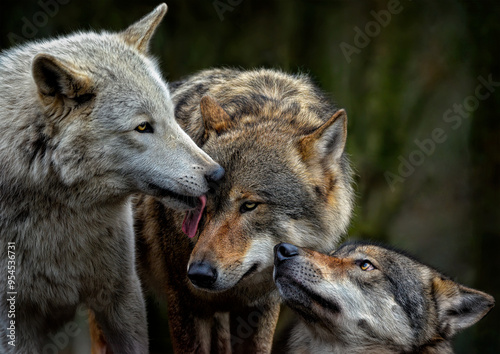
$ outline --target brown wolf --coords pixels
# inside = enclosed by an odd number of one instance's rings
[[[494,306],[494,299],[489,295],[459,284],[402,252],[367,243],[346,243],[329,256],[307,249],[284,243],[275,246],[275,260],[274,279],[284,301],[302,318],[302,322],[294,329],[290,346],[291,353],[415,353],[426,354],[453,353],[450,340],[455,333],[476,323]]]
[[[0,278],[0,353],[44,353],[55,350],[49,334],[73,318],[78,305],[83,303],[93,310],[111,348],[117,353],[145,353],[148,349],[146,316],[143,297],[134,262],[135,258],[131,203],[132,194],[140,192],[162,197],[164,202],[173,207],[192,208],[200,196],[207,192],[210,181],[221,177],[223,170],[187,136],[174,119],[174,109],[168,88],[147,51],[150,39],[166,11],[166,4],[162,4],[151,13],[121,33],[102,33],[84,32],[49,40],[30,43],[2,52],[0,56],[0,121],[3,127],[0,148],[0,267],[11,274]],[[109,299],[104,305],[100,299]]]
[[[227,69],[203,71],[171,86],[177,121],[193,140],[226,170],[226,174],[201,202],[198,209],[190,212],[185,216],[169,209],[159,200],[143,195],[135,203],[135,226],[140,274],[145,286],[154,289],[167,299],[171,332],[176,352],[269,352],[279,311],[279,298],[272,280],[273,246],[279,242],[291,242],[323,251],[333,250],[349,222],[352,206],[351,172],[345,152],[347,118],[344,110],[337,110],[306,75],[290,75],[274,70],[243,71]]]

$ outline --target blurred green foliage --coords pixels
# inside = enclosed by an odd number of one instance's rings
[[[492,85],[492,93],[483,88],[479,92],[489,97],[473,99],[481,79],[500,81],[500,20],[500,3],[492,0],[476,1],[443,0],[439,1],[339,1],[317,0],[304,1],[206,0],[168,0],[169,12],[154,39],[151,51],[159,60],[165,77],[171,82],[203,68],[222,66],[280,68],[290,73],[307,72],[342,107],[346,108],[349,118],[348,150],[356,171],[357,205],[349,237],[384,241],[405,249],[464,283],[500,297],[500,280],[495,261],[500,250],[500,215],[498,206],[500,174],[500,89]],[[121,30],[158,5],[158,1],[64,0],[19,1],[3,0],[0,15],[0,48],[5,49],[17,41],[36,39],[68,33],[78,29]],[[454,340],[456,353],[500,353],[500,311],[495,307],[486,318]],[[152,352],[168,352],[168,340],[164,306],[150,302]],[[440,142],[429,143],[436,128],[442,132]],[[470,109],[461,118],[458,104]],[[388,171],[401,179],[387,181]],[[397,5],[393,14],[388,10]]]

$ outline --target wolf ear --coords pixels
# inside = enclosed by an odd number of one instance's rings
[[[150,41],[156,29],[163,18],[167,11],[167,5],[163,3],[158,6],[150,13],[135,23],[130,26],[124,31],[119,34],[126,42],[142,53],[147,53]]]
[[[335,161],[340,159],[344,150],[347,136],[347,116],[345,110],[340,109],[326,122],[312,133],[300,139],[300,145],[302,153],[305,159],[317,156],[322,160],[328,159],[329,160],[333,159]]]
[[[59,94],[69,98],[75,99],[91,92],[91,81],[89,77],[52,56],[47,54],[39,54],[35,56],[32,65],[32,72],[34,80],[38,88],[39,93],[43,96],[55,96]]]
[[[448,279],[444,279],[440,277],[433,278],[433,287],[438,309],[438,315],[439,325],[444,335],[451,336],[457,332],[473,325],[486,315],[494,305],[494,298],[487,294],[471,288],[466,287]]]
[[[214,131],[218,134],[225,130],[229,129],[233,123],[231,118],[227,112],[221,107],[215,99],[207,95],[202,98],[200,104],[201,113],[206,131]]]

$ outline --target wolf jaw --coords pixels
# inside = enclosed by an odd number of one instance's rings
[[[202,217],[203,212],[205,208],[206,202],[206,196],[201,196],[198,203],[194,207],[192,210],[187,211],[182,225],[182,230],[189,238],[193,238],[196,235],[199,223]]]

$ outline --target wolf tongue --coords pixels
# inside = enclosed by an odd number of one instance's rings
[[[206,196],[202,195],[204,196],[199,197],[199,204],[192,210],[187,211],[182,225],[182,230],[189,238],[193,238],[196,234],[198,227],[199,222],[202,216],[206,203]]]

